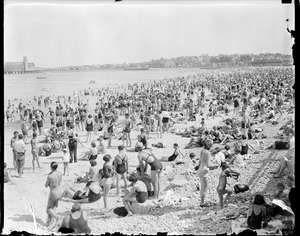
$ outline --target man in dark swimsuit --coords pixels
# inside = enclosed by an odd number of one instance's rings
[[[75,203],[72,207],[71,211],[72,213],[65,216],[61,219],[59,219],[55,226],[54,230],[53,228],[52,230],[56,232],[67,233],[81,234],[81,233],[85,234],[89,234],[91,233],[91,229],[88,225],[88,219],[86,213],[86,212],[81,211],[81,207],[79,203]]]

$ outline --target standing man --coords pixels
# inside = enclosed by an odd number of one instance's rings
[[[248,130],[250,126],[250,119],[249,115],[247,111],[247,107],[243,106],[242,111],[243,112],[242,119],[242,128],[241,126],[242,135],[246,137],[248,140]]]
[[[14,168],[16,171],[16,152],[14,148],[14,144],[18,137],[19,133],[16,131],[14,131],[13,135],[14,133],[14,135],[12,139],[11,140],[10,147],[12,148],[13,156],[13,162]]]
[[[51,170],[47,177],[47,182],[46,180],[45,187],[49,187],[50,191],[47,206],[47,210],[46,210],[48,215],[47,224],[48,226],[53,224],[55,225],[59,217],[56,213],[56,209],[58,206],[58,202],[61,197],[63,192],[60,187],[61,182],[62,178],[62,173],[58,172],[57,170],[58,164],[55,162],[51,162],[50,166]],[[52,222],[53,218],[56,221]]]
[[[25,162],[25,152],[26,154],[25,146],[26,146],[23,140],[23,135],[21,134],[18,135],[18,140],[15,141],[13,145],[14,149],[16,153],[16,163],[17,171],[19,175],[20,178],[24,177],[23,176],[23,169]]]
[[[240,105],[239,101],[238,96],[236,96],[233,102],[234,103],[233,116],[232,118],[235,118],[236,115],[238,115],[240,107]]]
[[[78,141],[76,137],[78,135],[74,133],[71,134],[70,133],[68,137],[69,139],[68,146],[70,154],[70,162],[71,164],[74,160],[75,164],[77,161],[77,151]]]
[[[31,146],[31,152],[33,157],[32,162],[33,168],[33,172],[35,169],[35,161],[37,162],[38,168],[42,168],[40,166],[38,154],[37,139],[36,141],[37,133],[35,132],[34,131],[33,136],[30,142]]]

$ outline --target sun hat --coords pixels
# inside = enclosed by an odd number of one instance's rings
[[[65,148],[64,147],[63,152],[67,152],[67,149]]]

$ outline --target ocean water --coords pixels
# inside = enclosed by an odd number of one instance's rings
[[[112,87],[116,87],[130,83],[141,82],[145,82],[153,80],[162,80],[168,78],[173,78],[175,77],[198,73],[200,69],[185,69],[172,68],[168,69],[155,69],[136,71],[112,70],[108,71],[80,72],[52,73],[24,74],[18,74],[4,75],[4,94],[5,104],[9,100],[14,100],[22,98],[24,102],[33,99],[34,96],[71,95],[75,91],[91,88]],[[90,80],[95,80],[96,84],[89,84]],[[37,77],[46,77],[46,79],[37,79]]]

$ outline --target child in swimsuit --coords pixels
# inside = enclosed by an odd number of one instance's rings
[[[177,143],[175,143],[173,144],[174,152],[171,156],[166,156],[161,158],[160,161],[163,162],[171,162],[175,160],[179,155],[179,154],[183,157],[184,157],[183,155],[178,148],[179,148]]]
[[[68,166],[70,158],[70,155],[68,155],[67,150],[68,149],[63,149],[63,154],[64,152],[62,159],[62,160],[64,164],[64,174],[62,175],[66,175],[67,173],[67,177],[69,175],[69,171]]]
[[[227,190],[226,187],[227,182],[227,178],[229,175],[229,166],[226,162],[222,162],[221,165],[222,170],[219,177],[219,181],[216,191],[217,189],[218,197],[219,195],[220,205],[221,209],[223,209],[224,202],[226,205],[228,201],[228,200],[232,193],[232,191],[231,190]],[[227,194],[224,200],[223,199],[223,195],[224,195]]]

